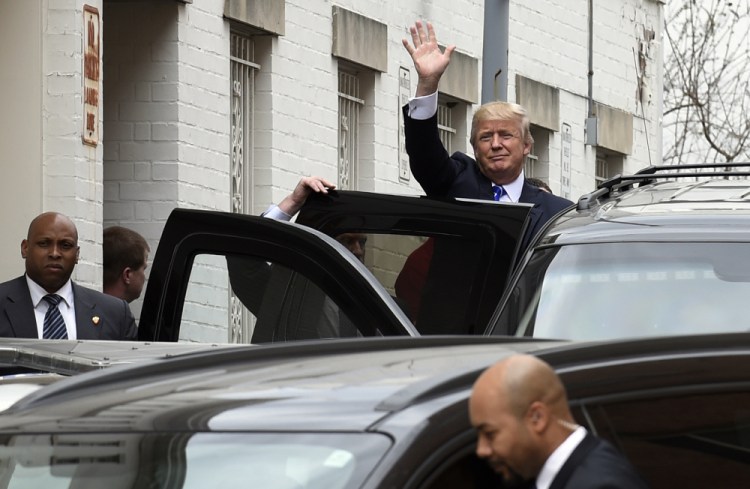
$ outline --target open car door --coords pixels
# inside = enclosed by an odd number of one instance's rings
[[[309,339],[385,335],[417,335],[411,323],[380,284],[356,258],[336,241],[310,228],[261,217],[211,211],[175,209],[168,219],[153,260],[139,322],[139,341],[175,341],[255,343]]]
[[[448,334],[481,334],[495,308],[512,267],[531,205],[513,205],[482,201],[447,201],[359,192],[332,191],[327,195],[313,195],[298,215],[296,223],[279,222],[267,218],[219,212],[176,209],[169,217],[154,257],[139,322],[139,339],[145,341],[177,341],[259,343],[307,339],[391,335]]]
[[[388,195],[353,191],[331,191],[327,195],[314,194],[301,209],[295,222],[319,230],[340,241],[357,254],[363,253],[366,266],[407,314],[420,334],[483,334],[503,292],[514,265],[532,204],[510,204],[481,200],[438,200],[425,197]]]

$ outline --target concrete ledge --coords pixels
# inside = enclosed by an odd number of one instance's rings
[[[440,80],[439,91],[442,93],[466,102],[474,104],[478,103],[479,99],[478,66],[478,60],[466,54],[454,50],[451,56],[451,62]]]
[[[387,25],[337,6],[332,6],[332,13],[333,24],[332,29],[333,38],[332,47],[332,55],[381,72],[387,72]]]
[[[224,13],[224,17],[241,23],[264,32],[279,35],[284,35],[285,31],[285,0],[225,0]]]
[[[624,111],[603,105],[599,103],[595,103],[595,115],[598,121],[597,126],[597,146],[622,154],[627,155],[632,154],[633,142],[633,115]]]
[[[556,132],[560,131],[560,114],[559,89],[550,86],[516,74],[516,102],[524,107],[528,113],[530,121],[533,124]]]

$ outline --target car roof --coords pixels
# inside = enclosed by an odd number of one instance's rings
[[[151,359],[169,357],[190,352],[231,348],[237,345],[210,343],[185,343],[87,340],[53,340],[25,338],[0,338],[0,376],[9,373],[36,371],[36,372],[72,375],[124,364],[136,363]]]
[[[112,368],[67,379],[32,394],[11,410],[33,411],[43,418],[59,411],[79,420],[95,418],[99,429],[150,430],[160,420],[169,419],[172,429],[187,429],[192,419],[210,419],[210,430],[297,430],[304,429],[363,430],[391,412],[454,388],[456,382],[466,384],[465,375],[473,381],[479,371],[507,355],[552,347],[559,342],[537,340],[472,337],[391,338],[318,340],[249,347],[243,345],[227,350],[183,355],[132,366]],[[31,431],[52,429],[33,415],[24,414],[23,420],[35,420],[22,429]],[[0,423],[0,429],[8,428],[8,423]]]
[[[543,244],[564,244],[606,242],[620,242],[650,240],[659,241],[730,241],[745,242],[750,240],[750,180],[703,179],[699,181],[671,180],[661,180],[636,186],[632,183],[598,197],[592,197],[593,193],[582,197],[577,207],[563,215],[552,224],[542,241]]]
[[[241,430],[278,431],[362,431],[403,410],[444,398],[463,403],[477,375],[492,363],[514,353],[530,352],[550,362],[561,374],[573,398],[597,398],[695,382],[711,386],[726,379],[726,368],[713,369],[712,361],[735,364],[733,382],[747,382],[746,367],[750,367],[750,333],[583,343],[492,337],[452,337],[384,338],[303,342],[236,348],[183,355],[80,375],[39,390],[20,401],[0,418],[0,431],[45,432],[64,430],[87,430],[87,425],[103,431]],[[690,363],[696,358],[704,358],[701,370]],[[683,375],[689,366],[692,375]]]

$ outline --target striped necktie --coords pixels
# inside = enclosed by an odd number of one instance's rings
[[[502,186],[492,184],[493,196],[494,201],[499,201],[505,192]]]
[[[58,305],[62,299],[59,295],[53,294],[49,294],[43,297],[43,299],[50,304],[44,317],[43,330],[43,339],[67,339],[68,337],[65,322],[58,308]]]

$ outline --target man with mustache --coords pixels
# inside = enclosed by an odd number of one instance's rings
[[[0,284],[0,337],[11,337],[57,339],[136,340],[137,332],[134,318],[126,301],[76,284],[70,278],[79,258],[78,232],[75,225],[67,216],[54,212],[46,212],[33,219],[29,227],[26,239],[21,241],[21,255],[25,262],[26,273],[17,278]]]
[[[534,356],[521,354],[508,357],[485,370],[475,382],[469,402],[470,419],[478,434],[476,455],[487,461],[493,469],[503,477],[507,487],[534,487],[538,489],[561,489],[565,488],[588,489],[600,488],[619,489],[644,489],[648,487],[628,461],[609,443],[590,434],[575,422],[569,408],[565,390],[558,376],[548,364]]]

